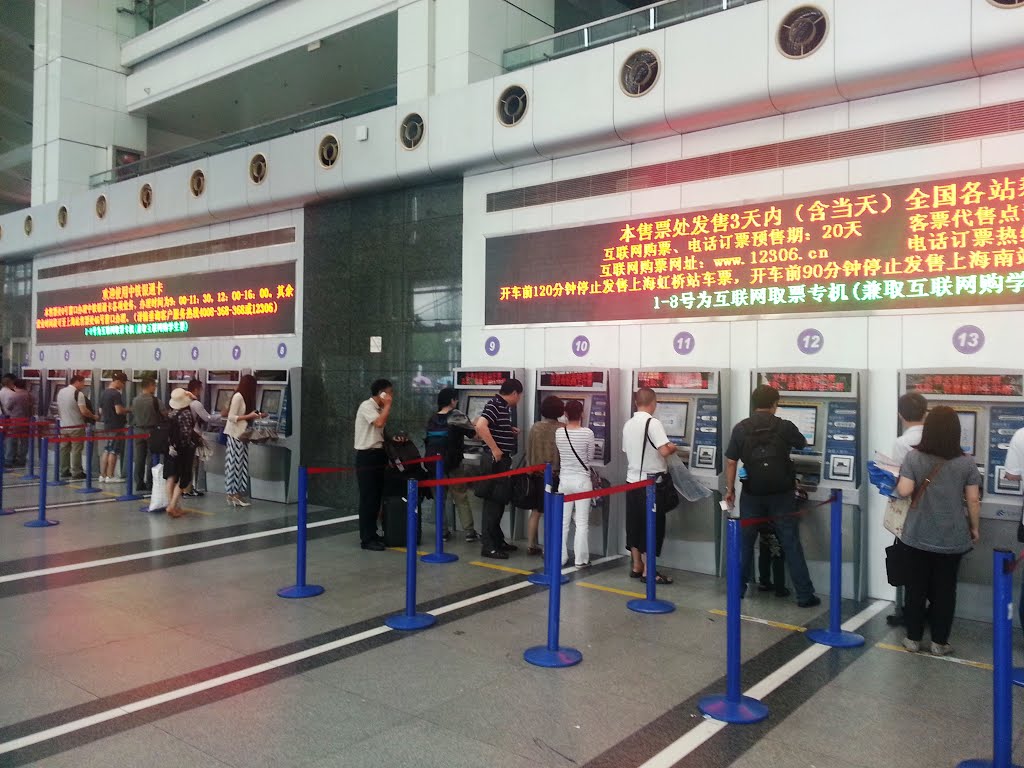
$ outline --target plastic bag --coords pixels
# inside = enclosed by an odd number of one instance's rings
[[[164,480],[163,462],[154,465],[151,470],[152,476],[152,493],[149,506],[149,512],[155,512],[165,510],[169,502],[166,484]]]

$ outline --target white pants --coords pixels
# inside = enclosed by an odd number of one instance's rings
[[[585,499],[573,502],[566,502],[563,509],[562,530],[561,562],[563,566],[567,564],[568,556],[567,546],[570,524],[575,515],[576,528],[573,551],[576,565],[581,565],[589,562],[589,519],[592,503],[592,499]],[[559,480],[559,493],[567,495],[593,490],[589,475],[571,474],[561,474]]]

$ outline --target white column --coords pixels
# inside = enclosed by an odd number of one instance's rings
[[[132,3],[116,0],[37,0],[35,22],[35,59],[32,156],[32,205],[58,200],[72,192],[88,189],[89,175],[108,169],[110,162],[109,147],[113,145],[144,152],[146,148],[146,119],[128,115],[125,106],[125,70],[119,66],[121,44],[135,33],[136,17],[117,13],[118,6],[131,7]]]
[[[435,0],[416,0],[398,9],[397,91],[398,89],[398,103],[429,97],[434,91]]]

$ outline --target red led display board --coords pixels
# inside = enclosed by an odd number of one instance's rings
[[[481,386],[500,386],[507,380],[513,377],[513,371],[472,370],[457,370],[456,383],[456,387]]]
[[[684,372],[676,371],[638,371],[637,376],[637,386],[650,388],[654,390],[665,389],[708,390],[710,385],[711,374],[707,372],[688,371]]]
[[[578,389],[604,389],[605,376],[603,371],[545,371],[540,374],[540,388],[563,388],[567,387]]]
[[[853,391],[853,374],[849,373],[764,372],[758,375],[761,384],[767,384],[782,392],[835,393],[849,393]]]
[[[925,395],[997,396],[1010,397],[1021,397],[1024,393],[1024,382],[1020,375],[980,374],[963,374],[944,373],[940,374],[906,374],[906,387],[908,391],[916,391]]]
[[[116,282],[81,288],[39,292],[37,299],[35,327],[37,344],[98,342],[136,338],[167,338],[230,337],[295,333],[295,262],[241,269],[178,275],[129,282]]]
[[[847,311],[1021,303],[1024,296],[1024,170],[821,195],[487,239],[485,323],[491,325]]]

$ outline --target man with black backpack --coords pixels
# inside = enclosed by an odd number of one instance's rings
[[[725,502],[731,507],[734,503],[738,463],[742,460],[746,473],[740,503],[740,518],[771,518],[791,573],[800,607],[820,606],[820,599],[815,595],[799,536],[799,522],[796,516],[795,469],[789,451],[806,448],[806,440],[794,423],[774,416],[780,399],[778,390],[768,385],[759,385],[753,392],[751,398],[753,413],[734,427],[726,452],[726,489]],[[754,546],[758,533],[758,526],[749,525],[742,527],[743,539],[742,571],[745,580],[750,577]]]
[[[466,415],[458,409],[458,393],[453,387],[441,389],[437,398],[438,411],[433,414],[426,425],[425,456],[442,455],[446,477],[464,477],[463,458],[465,437],[475,434],[475,428]],[[446,487],[446,492],[450,496],[467,542],[478,542],[479,536],[475,529],[472,509],[470,504],[466,484],[457,484]],[[450,531],[445,527],[444,540],[450,539]]]

